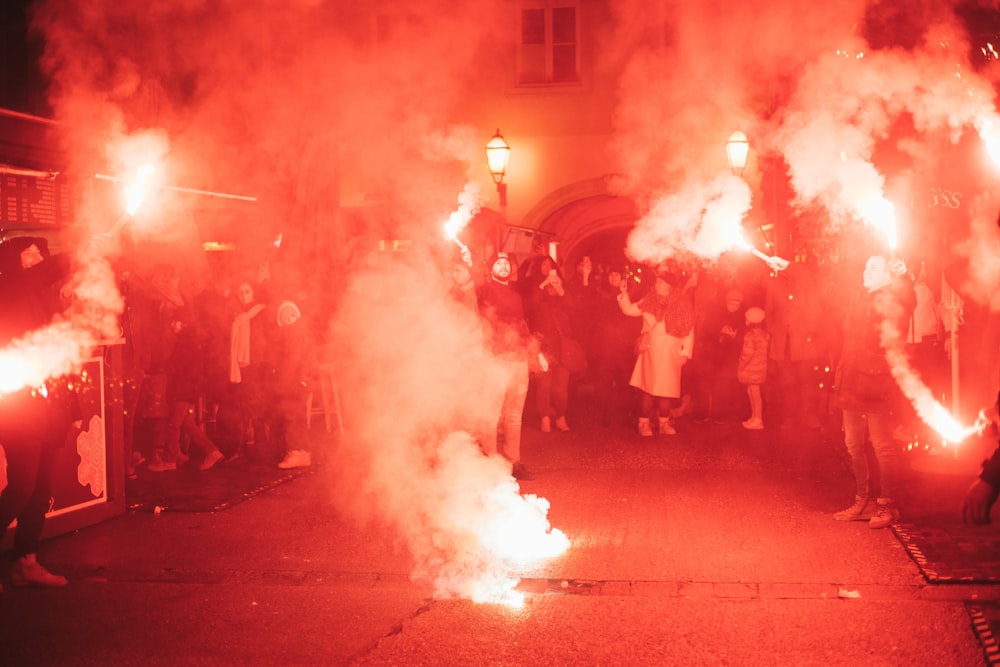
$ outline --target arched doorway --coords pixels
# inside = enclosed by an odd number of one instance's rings
[[[558,241],[558,260],[565,273],[572,274],[577,263],[583,256],[590,256],[595,268],[599,266],[622,268],[627,262],[624,254],[625,240],[638,219],[635,203],[629,198],[608,193],[606,178],[601,178],[574,184],[554,192],[539,203],[526,217],[526,223]]]

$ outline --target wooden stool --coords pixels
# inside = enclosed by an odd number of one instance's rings
[[[339,391],[333,367],[328,364],[321,364],[318,369],[315,384],[310,390],[306,399],[306,428],[310,429],[313,415],[322,414],[326,431],[330,433],[333,429],[333,419],[336,418],[338,431],[341,435],[345,434],[342,418]],[[315,405],[315,395],[318,391],[320,399],[319,406]]]

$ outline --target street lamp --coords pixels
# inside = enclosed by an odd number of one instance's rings
[[[743,171],[746,166],[749,146],[747,136],[741,131],[736,131],[731,134],[726,144],[727,157],[732,171],[736,176],[742,176]]]
[[[510,148],[500,133],[498,128],[496,133],[489,141],[486,146],[487,160],[489,169],[497,188],[501,207],[506,207],[506,186],[503,182],[509,159],[510,153]]]

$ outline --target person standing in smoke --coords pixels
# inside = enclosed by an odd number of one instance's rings
[[[486,342],[489,350],[506,365],[507,377],[497,428],[487,428],[482,445],[487,456],[498,452],[498,430],[503,437],[501,453],[512,463],[514,477],[522,481],[533,478],[520,459],[521,427],[529,380],[529,359],[539,355],[539,346],[530,333],[521,296],[510,283],[512,263],[508,253],[498,252],[489,260],[490,276],[477,290],[478,307],[485,324]]]
[[[741,423],[744,428],[750,430],[759,430],[764,428],[763,419],[763,404],[761,388],[767,378],[769,336],[765,323],[765,311],[759,307],[751,307],[745,311],[745,331],[743,335],[742,345],[736,366],[736,376],[738,381],[745,386],[751,410],[751,418]]]
[[[844,521],[868,520],[870,528],[884,528],[899,520],[900,512],[895,501],[900,467],[900,452],[893,438],[895,419],[901,404],[902,395],[891,371],[886,351],[901,352],[907,324],[915,305],[914,289],[910,281],[901,275],[905,270],[901,262],[892,262],[884,256],[874,255],[867,260],[863,274],[864,292],[853,300],[846,317],[842,353],[835,377],[835,401],[842,410],[846,447],[852,461],[856,487],[854,504],[834,515],[834,519]],[[879,490],[875,496],[866,448],[866,431],[870,438],[878,468]]]
[[[600,415],[600,422],[604,425],[616,424],[620,421],[628,422],[634,416],[630,404],[632,391],[628,383],[633,367],[634,358],[633,351],[636,338],[639,334],[640,323],[623,313],[616,301],[622,284],[627,282],[620,270],[610,270],[602,283],[597,286],[595,304],[592,312],[596,322],[592,352],[594,361],[595,405]]]
[[[230,381],[234,390],[233,397],[241,435],[241,448],[230,458],[235,458],[252,453],[257,457],[261,456],[261,449],[268,445],[270,422],[267,418],[269,411],[266,390],[273,373],[270,363],[269,341],[271,330],[268,321],[272,315],[267,304],[258,298],[254,285],[244,280],[237,285],[235,292],[239,307],[231,325],[230,350]]]
[[[582,372],[586,367],[586,357],[583,349],[577,341],[565,295],[564,285],[558,267],[548,254],[534,257],[522,274],[520,282],[526,315],[530,330],[539,340],[542,352],[549,363],[549,368],[532,374],[529,381],[533,385],[541,432],[551,432],[553,424],[559,431],[570,431],[566,418],[571,374]]]
[[[144,374],[140,388],[139,412],[151,440],[150,453],[152,457],[146,468],[151,472],[163,472],[176,470],[177,465],[176,456],[179,451],[168,448],[168,425],[171,407],[168,395],[169,375],[169,365],[180,329],[177,318],[177,312],[186,305],[179,288],[179,276],[175,268],[168,264],[158,264],[150,270],[148,283],[135,310],[132,329],[136,339],[133,344],[136,349],[136,359],[142,359]]]
[[[670,412],[680,404],[682,366],[691,359],[694,339],[692,302],[684,289],[681,276],[677,272],[658,272],[653,290],[637,302],[632,303],[627,290],[627,284],[623,281],[617,299],[622,312],[629,316],[642,318],[642,329],[637,357],[629,383],[642,392],[638,425],[639,434],[645,437],[652,436],[651,420],[655,413],[658,417],[658,432],[662,435],[673,435],[677,433],[672,423]]]
[[[735,287],[726,291],[724,305],[717,306],[716,317],[712,318],[705,343],[708,349],[710,376],[708,387],[708,397],[709,417],[719,423],[723,423],[730,417],[734,416],[734,411],[739,403],[740,384],[734,372],[737,366],[746,327],[743,292]]]
[[[176,337],[174,326],[174,312],[185,304],[179,290],[179,277],[173,265],[162,263],[154,265],[146,275],[130,268],[122,272],[121,290],[125,301],[125,310],[121,319],[125,342],[123,353],[125,441],[125,453],[129,479],[136,478],[135,468],[150,459],[150,471],[159,472],[171,469],[167,462],[156,458],[157,453],[162,455],[165,443],[168,413],[166,364],[170,357]]]
[[[68,388],[65,378],[53,378],[45,382],[44,388],[30,387],[0,395],[0,440],[6,452],[9,483],[0,495],[0,541],[15,518],[17,523],[13,546],[13,564],[10,570],[11,583],[16,586],[60,587],[67,584],[66,578],[51,573],[39,563],[36,556],[51,495],[51,479],[61,448],[82,425],[82,415],[75,393]],[[51,257],[45,238],[17,237],[0,244],[0,347],[5,347],[29,333],[46,326],[60,310],[59,289],[68,272],[66,257]]]
[[[812,429],[819,428],[819,387],[812,374],[821,360],[820,333],[822,326],[822,303],[819,297],[822,290],[814,263],[811,258],[807,263],[795,263],[769,280],[765,295],[764,309],[769,320],[768,329],[770,333],[768,399],[770,420],[785,429],[800,426]]]
[[[272,336],[270,353],[275,374],[275,379],[272,387],[273,403],[277,408],[274,423],[273,437],[279,451],[284,453],[278,465],[279,470],[312,466],[312,455],[306,431],[303,409],[310,390],[307,380],[305,327],[299,307],[293,301],[283,300],[276,309],[276,329]]]
[[[154,454],[154,463],[150,463],[150,470],[174,470],[187,459],[192,448],[198,450],[201,458],[197,465],[201,471],[209,470],[225,457],[195,420],[194,411],[198,401],[204,395],[205,377],[205,337],[201,324],[193,316],[193,309],[187,305],[175,312],[173,326],[176,332],[176,340],[170,357],[166,365],[167,380],[166,393],[169,406],[165,438],[162,450]],[[181,434],[187,435],[191,446],[186,454],[181,452]],[[154,469],[157,460],[161,464]]]

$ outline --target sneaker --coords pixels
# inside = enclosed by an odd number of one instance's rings
[[[649,419],[645,418],[640,418],[638,422],[638,432],[640,436],[647,437],[651,437],[653,433],[652,432],[652,427]]]
[[[887,527],[899,521],[900,517],[900,513],[898,508],[893,502],[889,501],[883,502],[880,500],[876,505],[876,510],[874,515],[869,519],[869,528],[874,529],[879,529]]]
[[[556,427],[559,431],[566,432],[570,431],[570,427],[569,427],[565,417],[559,417],[556,422]]]
[[[744,429],[751,430],[762,430],[764,427],[762,420],[754,419],[752,418],[748,420],[741,423]]]
[[[876,509],[874,500],[856,496],[853,504],[849,507],[834,514],[833,519],[840,521],[869,521],[875,514]]]
[[[67,579],[63,576],[52,574],[37,562],[36,554],[28,554],[15,560],[11,566],[10,575],[12,585],[22,587],[28,586],[41,587],[61,587],[67,585]]]
[[[513,463],[512,471],[512,475],[516,480],[529,481],[535,479],[534,477],[524,464],[520,462]]]
[[[177,468],[177,463],[173,461],[165,462],[167,461],[153,461],[147,466],[147,470],[151,472],[156,472],[175,471]]]
[[[206,471],[212,468],[225,457],[217,448],[211,452],[207,454],[199,466],[199,470]]]
[[[290,469],[300,467],[307,467],[311,465],[311,453],[304,450],[290,450],[278,465],[279,469]]]
[[[676,429],[673,426],[669,418],[659,418],[658,425],[658,430],[659,434],[664,435],[676,435],[677,433]]]
[[[540,427],[541,432],[546,433],[551,432],[551,421],[550,417],[546,416],[541,418]]]

